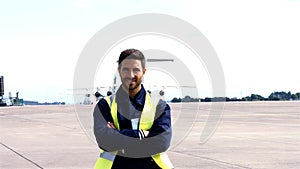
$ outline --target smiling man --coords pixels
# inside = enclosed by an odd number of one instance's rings
[[[171,123],[171,111],[169,106],[164,100],[153,101],[142,85],[142,81],[146,71],[145,64],[145,57],[141,51],[134,49],[127,49],[120,54],[118,64],[118,70],[122,83],[116,93],[101,100],[97,104],[94,111],[94,132],[100,151],[100,156],[94,167],[100,169],[112,168],[113,169],[157,169],[161,168],[165,169],[174,168],[165,151],[169,148],[172,134]]]
[[[119,60],[119,64],[118,71],[120,75],[122,83],[122,87],[124,91],[128,93],[130,97],[134,97],[142,88],[142,85],[141,85],[143,77],[146,71],[145,66],[145,60],[142,53],[139,51],[131,49],[132,50],[127,50],[121,53],[120,59]]]

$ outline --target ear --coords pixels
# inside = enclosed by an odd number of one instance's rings
[[[144,68],[143,71],[143,76],[145,74],[146,70],[146,68]]]

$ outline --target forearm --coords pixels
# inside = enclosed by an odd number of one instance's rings
[[[141,140],[141,141],[129,146],[125,150],[126,154],[135,155],[137,155],[141,157],[148,157],[152,155],[166,151],[169,148],[172,136],[171,120],[170,115],[170,110],[169,106],[166,106],[162,107],[158,107],[158,111],[162,112],[161,113],[157,113],[159,116],[155,118],[154,122],[150,130],[149,131],[149,135],[145,138]]]
[[[171,129],[167,131],[164,131],[166,132],[160,134],[153,137],[148,137],[141,140],[135,144],[133,144],[129,146],[124,149],[126,154],[126,156],[133,157],[138,157],[136,158],[143,157],[149,157],[158,153],[164,152],[169,148],[171,140],[171,136],[172,134]]]
[[[94,134],[99,147],[100,147],[105,150],[110,151],[118,150],[123,149],[127,147],[130,147],[138,142],[140,142],[140,137],[141,135],[139,130],[132,130],[126,129],[121,131],[108,127],[108,123],[107,118],[106,120],[97,105],[96,107],[93,114],[94,118]]]

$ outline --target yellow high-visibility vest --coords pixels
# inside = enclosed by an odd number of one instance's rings
[[[150,95],[146,92],[146,98],[144,108],[143,108],[141,116],[139,125],[139,129],[145,130],[149,130],[151,128],[153,124],[156,111],[156,105],[154,105],[151,101]],[[111,152],[107,152],[103,150],[100,150],[100,156],[97,161],[94,167],[94,169],[111,169],[114,160],[117,153],[117,151]],[[173,166],[166,153],[164,152],[152,156],[153,159],[160,168],[165,169],[171,169],[174,167]],[[119,131],[120,129],[117,116],[117,108],[116,97],[114,97],[112,103],[111,102],[110,96],[107,96],[105,99],[110,106],[112,118],[113,118],[113,122],[115,126]]]

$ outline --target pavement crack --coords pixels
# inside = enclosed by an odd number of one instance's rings
[[[4,147],[8,149],[19,156],[32,164],[41,169],[42,169],[44,168],[40,166],[40,165],[26,157],[15,150],[11,148],[5,144],[1,142],[0,143],[3,147]]]

